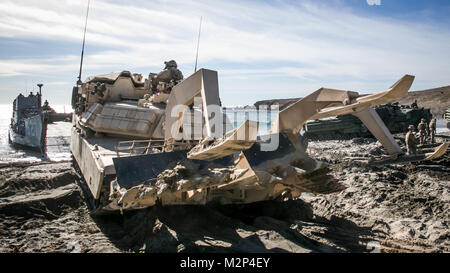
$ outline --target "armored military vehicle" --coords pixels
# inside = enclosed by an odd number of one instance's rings
[[[324,119],[309,121],[304,125],[305,135],[308,139],[318,140],[339,139],[350,139],[356,137],[370,137],[373,135],[358,118],[352,115],[341,115],[343,116],[332,117]],[[391,133],[399,133],[406,132],[411,124],[417,127],[423,117],[428,121],[430,121],[432,117],[430,109],[418,108],[414,108],[409,106],[401,105],[397,103],[391,103],[375,107],[376,111]]]
[[[43,148],[46,131],[46,125],[44,121],[44,117],[41,106],[41,92],[35,94],[31,93],[27,96],[19,94],[13,102],[13,113],[9,127],[8,137],[10,143],[21,147],[28,148],[40,151],[43,151]]]
[[[92,201],[92,208],[95,213],[143,208],[155,205],[203,204],[210,203],[228,204],[257,202],[264,200],[284,200],[298,197],[303,192],[323,194],[344,190],[345,186],[335,179],[327,165],[311,157],[306,153],[307,143],[300,132],[304,124],[309,120],[352,114],[358,117],[383,145],[388,153],[398,159],[408,160],[376,112],[372,107],[404,97],[415,77],[406,75],[386,91],[366,96],[360,96],[355,92],[322,88],[282,110],[266,135],[258,135],[258,121],[247,121],[235,129],[222,111],[219,93],[217,71],[201,69],[184,79],[174,62],[167,62],[164,70],[158,74],[151,73],[145,81],[142,76],[125,71],[118,73],[88,77],[85,82],[78,81],[73,90],[72,104],[75,109],[70,147],[75,163],[83,177]],[[419,159],[427,159],[441,155],[448,148],[448,144],[439,147],[434,153],[424,155]]]

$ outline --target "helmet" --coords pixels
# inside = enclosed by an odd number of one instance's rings
[[[422,122],[426,122],[425,118],[422,118],[421,120]]]
[[[415,129],[414,125],[409,125],[408,128],[410,130],[414,130]]]
[[[165,66],[165,68],[169,68],[172,67],[177,68],[177,64],[175,60],[169,60],[171,61],[164,62]]]

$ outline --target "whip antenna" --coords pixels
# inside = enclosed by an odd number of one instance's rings
[[[78,82],[76,83],[80,84],[82,83],[81,79],[82,69],[84,53],[85,43],[85,39],[87,27],[88,17],[90,4],[90,0],[88,0],[88,3],[86,15],[85,24],[83,37],[82,50],[81,54],[80,69],[79,71]]]
[[[195,66],[195,70],[194,72],[198,71],[197,70],[197,63],[198,59],[199,45],[200,39],[201,29],[202,21],[202,17],[200,17],[200,21],[199,30],[198,37],[197,50],[196,55]]]

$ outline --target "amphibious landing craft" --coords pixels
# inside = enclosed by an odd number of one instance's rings
[[[382,144],[394,163],[431,159],[441,156],[448,149],[448,144],[440,145],[433,153],[416,156],[406,156],[372,107],[397,100],[404,96],[414,80],[414,76],[406,75],[385,91],[365,96],[349,91],[321,88],[279,112],[277,120],[273,122],[268,135],[258,135],[258,121],[247,121],[238,128],[233,128],[229,120],[221,111],[217,71],[201,69],[185,79],[169,62],[160,74],[152,74],[144,81],[141,75],[125,72],[89,77],[84,83],[80,82],[73,89],[72,105],[74,109],[73,124],[70,149],[92,197],[96,212],[145,208],[159,203],[164,205],[220,203],[224,204],[257,202],[264,200],[284,200],[298,197],[303,192],[321,193],[325,194],[343,190],[345,186],[335,179],[327,165],[312,158],[306,152],[307,143],[300,133],[302,126],[309,120],[348,114],[358,117]]]
[[[9,126],[8,137],[9,143],[29,149],[37,150],[43,152],[44,150],[44,144],[46,133],[46,125],[41,105],[41,100],[42,94],[41,91],[36,94],[31,93],[27,96],[25,96],[20,93],[13,102],[13,115]],[[38,84],[38,85],[41,90],[42,84]]]

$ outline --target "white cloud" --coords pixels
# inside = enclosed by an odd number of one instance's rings
[[[218,73],[231,83],[235,79],[251,79],[255,77],[289,77],[299,82],[293,88],[315,84],[318,88],[326,83],[335,84],[372,80],[371,88],[378,88],[408,73],[417,75],[422,80],[439,84],[448,83],[448,73],[450,69],[450,35],[449,30],[423,24],[376,18],[366,18],[347,10],[337,10],[309,1],[293,4],[279,3],[275,5],[258,2],[202,1],[183,1],[173,0],[125,2],[93,0],[89,18],[85,65],[86,73],[95,70],[111,71],[125,69],[141,69],[161,66],[164,60],[175,59],[183,67],[193,67],[199,16],[203,15],[203,23],[198,66],[204,67],[209,64],[226,63]],[[0,37],[19,38],[33,38],[81,43],[83,24],[86,5],[85,1],[32,1],[0,1]],[[36,59],[0,60],[0,77],[56,71],[76,71],[79,56],[59,56],[55,52],[55,58],[43,61]],[[88,51],[92,44],[106,49],[95,53]],[[238,64],[242,67],[248,64],[248,68],[236,69],[229,64]],[[382,1],[368,0],[368,4],[379,5]],[[229,88],[241,88],[236,85],[224,84]],[[184,71],[186,76],[192,71]]]
[[[71,71],[76,70],[78,66],[75,62],[77,57],[73,56],[65,56],[67,57],[59,58],[41,59],[35,58],[31,59],[11,60],[0,60],[0,77],[7,77],[27,75],[32,73],[37,74],[44,74],[52,72],[60,72]]]
[[[367,4],[373,6],[373,5],[377,5],[377,6],[381,5],[381,0],[366,0]]]

